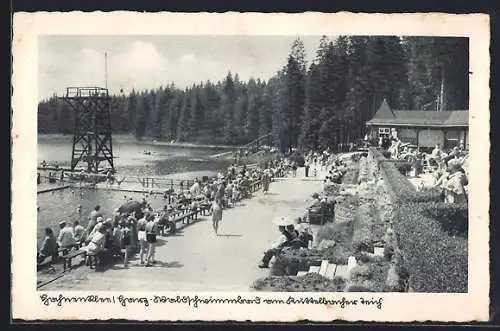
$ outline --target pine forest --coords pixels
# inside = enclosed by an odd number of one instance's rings
[[[365,135],[365,124],[374,114],[385,98],[392,109],[437,111],[440,95],[443,110],[457,110],[468,109],[469,97],[469,42],[467,38],[436,37],[358,36],[342,36],[332,39],[322,36],[313,61],[307,64],[304,46],[299,37],[291,46],[290,53],[274,76],[266,81],[256,77],[243,82],[236,72],[221,73],[221,80],[217,82],[205,81],[181,90],[173,83],[150,90],[132,91],[128,94],[113,95],[110,102],[113,133],[133,134],[138,140],[147,138],[168,141],[233,145],[241,145],[272,132],[275,144],[285,151],[293,147],[306,149],[334,146],[361,138]],[[41,101],[38,106],[38,132],[72,134],[74,115],[70,107],[54,95],[50,99]]]

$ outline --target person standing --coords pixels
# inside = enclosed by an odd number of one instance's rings
[[[157,239],[158,230],[158,226],[157,221],[153,215],[150,215],[145,226],[146,234],[146,238],[148,245],[148,249],[146,261],[146,267],[148,267],[152,264],[156,263],[155,258],[155,250]]]
[[[137,253],[138,234],[137,229],[137,223],[136,212],[133,212],[132,215],[128,216],[127,220],[127,224],[128,222],[131,233],[131,237],[130,250],[133,254]]]
[[[122,226],[122,230],[123,228],[122,237],[122,245],[124,249],[124,267],[126,268],[128,267],[128,263],[129,255],[131,248],[132,237],[131,224],[129,221],[125,220],[121,222]]]
[[[112,239],[113,243],[112,250],[113,248],[113,253],[117,255],[120,255],[122,246],[123,238],[123,228],[122,228],[120,220],[115,220],[113,221],[112,230]]]
[[[294,159],[294,162],[293,160],[291,165],[292,169],[292,173],[293,177],[296,177],[297,171],[297,163]]]
[[[144,256],[146,253],[148,246],[146,232],[146,226],[147,222],[146,217],[149,215],[146,213],[143,218],[139,219],[137,222],[137,227],[138,239],[140,247],[140,253],[139,251],[141,265],[144,264]]]
[[[213,202],[212,205],[212,223],[214,231],[214,232],[217,236],[218,233],[218,229],[219,223],[222,219],[222,202],[221,200],[216,198]]]
[[[268,192],[271,179],[270,180],[270,175],[268,170],[266,169],[263,174],[262,180],[263,186],[263,191],[265,195]]]
[[[464,173],[461,170],[461,166],[459,160],[449,160],[448,166],[450,173],[447,180],[444,184],[445,198],[445,203],[467,203],[467,193],[464,187],[468,185],[468,180]]]
[[[305,177],[308,177],[309,173],[310,164],[309,159],[306,159],[305,164]]]

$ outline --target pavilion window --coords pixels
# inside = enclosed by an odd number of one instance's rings
[[[450,131],[446,131],[445,140],[445,148],[449,149],[459,145],[460,139],[460,135],[458,131],[456,130],[448,130]]]
[[[391,129],[389,128],[384,127],[380,127],[378,130],[378,137],[389,137],[391,134]]]

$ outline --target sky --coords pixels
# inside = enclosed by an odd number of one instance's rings
[[[239,75],[240,80],[246,81],[251,78],[268,80],[285,64],[293,42],[298,36],[80,36],[39,36],[39,101],[56,94],[60,97],[68,86],[94,86],[105,87],[105,53],[107,53],[107,85],[111,94],[119,94],[122,89],[126,95],[133,89],[138,90],[154,88],[168,85],[173,82],[177,87],[181,88],[209,80],[215,82],[224,78],[228,71]],[[308,64],[314,58],[321,36],[299,36],[304,43]]]

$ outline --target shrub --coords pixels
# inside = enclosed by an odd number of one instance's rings
[[[351,245],[349,241],[349,243],[339,243],[332,247],[327,248],[321,251],[322,255],[321,254],[322,259],[327,260],[331,263],[339,264],[344,265],[348,263],[348,258],[353,255],[353,250]]]
[[[316,235],[318,243],[324,240],[333,240],[337,243],[346,242],[346,239],[352,237],[353,226],[352,222],[345,222],[343,223],[329,223],[319,229]]]
[[[373,204],[370,202],[360,205],[354,222],[353,229],[352,246],[356,252],[361,251],[371,251],[373,244],[373,232],[372,230],[374,221],[373,212]]]
[[[357,184],[358,177],[359,173],[359,167],[360,166],[356,165],[348,168],[347,169],[343,175],[341,179],[341,183],[346,184]]]
[[[345,280],[336,277],[332,280],[326,278],[316,273],[309,273],[300,277],[278,277],[274,276],[262,278],[255,281],[251,287],[257,291],[274,292],[343,292],[346,284]]]
[[[451,235],[465,235],[468,231],[468,204],[452,204],[441,202],[433,202],[431,203],[426,203],[423,207],[424,215],[430,217],[439,223],[444,231]]]
[[[415,292],[439,293],[446,292],[456,293],[468,291],[468,254],[467,239],[459,237],[450,237],[435,220],[425,215],[425,204],[413,203],[405,203],[395,212],[395,229],[400,237],[399,244],[405,255],[405,263],[410,275],[410,285]]]
[[[402,175],[406,176],[411,169],[412,165],[408,162],[397,162],[395,166]]]
[[[303,167],[305,163],[305,159],[303,155],[296,151],[290,156],[291,160],[296,162],[297,166],[302,167]]]
[[[416,190],[412,183],[404,176],[400,172],[393,163],[387,162],[383,156],[378,152],[376,150],[372,150],[374,156],[377,161],[379,166],[380,172],[385,182],[388,184],[389,192],[394,200],[399,202],[403,201],[410,200],[415,196]]]
[[[391,156],[391,152],[386,150],[383,150],[381,153],[384,158],[389,159]]]
[[[439,188],[435,187],[425,187],[421,189],[419,190],[421,191],[416,192],[413,198],[412,199],[413,202],[440,202],[441,200],[441,191]]]

